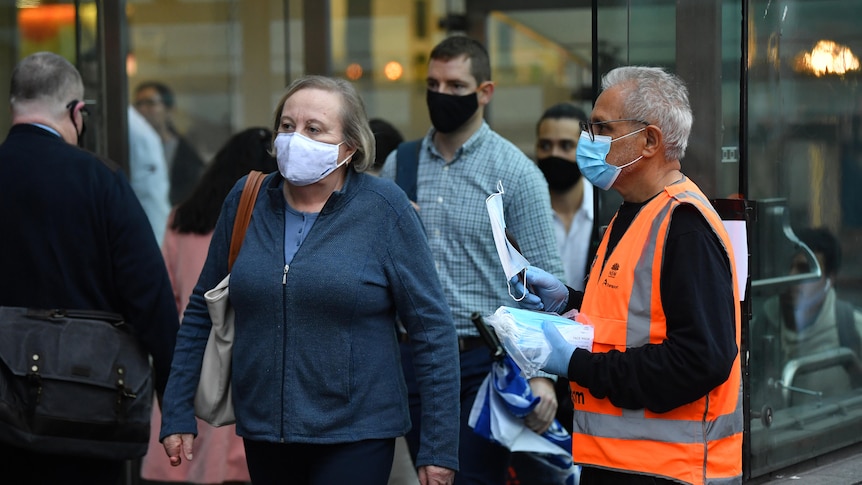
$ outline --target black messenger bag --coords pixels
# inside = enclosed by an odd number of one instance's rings
[[[121,316],[113,313],[85,310],[52,310],[0,307],[0,443],[39,452],[122,460],[143,456],[147,452],[153,397],[153,376],[148,354],[142,349]]]

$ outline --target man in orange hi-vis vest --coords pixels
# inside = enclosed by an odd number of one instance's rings
[[[583,293],[574,291],[543,270],[532,266],[526,270],[527,296],[519,303],[523,308],[561,313],[578,308],[580,321],[595,326],[592,352],[571,345],[550,322],[542,327],[552,352],[542,369],[569,379],[574,410],[573,460],[583,466],[580,485],[660,483],[733,484],[742,482],[742,437],[743,425],[739,352],[741,316],[731,242],[717,214],[700,188],[680,171],[693,119],[686,87],[678,77],[655,67],[620,67],[606,74],[589,122],[583,123],[577,150],[577,162],[583,174],[596,188],[617,190],[624,201],[604,233]],[[516,278],[512,279],[513,293],[526,291]]]

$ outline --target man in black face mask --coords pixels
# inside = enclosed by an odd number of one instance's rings
[[[555,224],[556,239],[564,267],[567,286],[582,292],[585,283],[584,278],[588,261],[589,244],[593,226],[593,186],[583,178],[576,162],[576,150],[580,132],[580,122],[586,121],[586,114],[579,108],[569,103],[560,103],[550,107],[544,112],[537,125],[536,160],[548,183]]]
[[[488,316],[501,306],[514,306],[495,246],[485,201],[490,194],[498,192],[497,185],[501,181],[504,192],[503,201],[507,227],[516,238],[525,257],[532,263],[542,261],[551,266],[550,272],[560,276],[564,274],[554,238],[553,218],[547,184],[538,167],[515,146],[490,129],[482,116],[494,92],[488,53],[479,42],[464,36],[452,36],[443,40],[431,51],[426,82],[426,98],[432,128],[422,140],[404,143],[387,158],[380,176],[395,179],[418,207],[459,336],[461,395],[459,467],[454,483],[505,483],[510,451],[480,436],[468,426],[470,412],[478,390],[492,367],[492,357],[470,319],[474,311]],[[542,399],[524,423],[541,434],[552,424],[558,405],[552,382],[547,376],[530,379],[531,390]],[[427,465],[429,458],[417,453],[421,413],[410,361],[412,343],[403,343],[402,356],[411,404],[412,431],[406,436],[415,466]]]

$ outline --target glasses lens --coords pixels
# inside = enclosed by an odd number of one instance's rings
[[[160,104],[160,100],[147,98],[143,98],[135,101],[135,108],[147,108],[154,107],[159,104]]]
[[[592,127],[591,123],[587,122],[580,122],[580,127],[582,131],[587,133],[589,138],[590,138],[590,141],[594,141],[594,136],[592,131]]]

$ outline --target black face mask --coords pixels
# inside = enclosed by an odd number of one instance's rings
[[[451,95],[439,93],[428,90],[426,98],[427,103],[432,124],[436,130],[442,133],[449,133],[453,132],[462,126],[475,113],[478,108],[478,98],[476,92],[462,96]]]
[[[582,174],[577,164],[571,161],[554,156],[538,159],[537,163],[548,183],[550,190],[556,192],[565,192],[575,185],[581,178]]]

